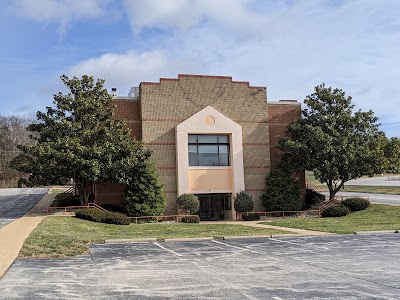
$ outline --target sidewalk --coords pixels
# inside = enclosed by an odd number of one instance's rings
[[[47,214],[44,210],[54,201],[56,194],[47,194],[27,213],[22,217],[14,221],[0,229],[0,278],[3,276],[18,255],[25,240]]]
[[[255,221],[203,221],[200,223],[207,224],[233,224],[246,226],[262,228],[268,228],[280,230],[303,235],[332,235],[333,233],[309,230],[293,228],[284,227],[269,225],[261,224],[257,224],[263,221],[257,220]]]

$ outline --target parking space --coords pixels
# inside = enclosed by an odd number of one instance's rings
[[[8,272],[0,281],[0,295],[7,295],[7,299],[275,299],[400,299],[400,234],[381,234],[377,235],[346,235],[288,238],[261,238],[183,242],[148,242],[125,244],[112,244],[94,245],[90,247],[90,255],[75,258],[52,260],[32,260],[20,259],[16,261]]]
[[[22,216],[27,212],[47,193],[48,189],[44,188],[29,188],[13,189],[0,189],[0,228],[3,227],[18,218]]]

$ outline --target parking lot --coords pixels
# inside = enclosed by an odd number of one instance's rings
[[[286,238],[253,238],[180,242],[147,242],[123,244],[108,244],[94,245],[90,247],[90,255],[72,258],[52,260],[39,260],[17,259],[0,282],[0,295],[6,295],[6,299],[275,299],[400,299],[400,234],[344,235]]]
[[[22,216],[27,212],[47,193],[48,189],[46,188],[23,188],[19,189],[15,188],[10,188],[8,189],[0,189],[0,228],[3,227],[18,218]]]

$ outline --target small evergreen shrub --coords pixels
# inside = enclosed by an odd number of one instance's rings
[[[88,208],[90,209],[81,209],[75,212],[76,217],[82,219],[96,222],[112,224],[121,225],[129,225],[130,223],[130,219],[125,215],[120,213],[112,212],[107,212],[92,208]]]
[[[286,170],[282,167],[277,167],[272,169],[266,179],[265,186],[265,192],[261,195],[261,200],[267,212],[268,211],[296,211],[301,210],[304,200],[300,196],[299,189],[290,172]]]
[[[336,204],[334,205],[329,207],[325,209],[322,213],[322,217],[340,217],[348,215],[351,212],[349,208],[341,204]]]
[[[200,221],[200,217],[198,216],[184,216],[186,217],[182,217],[181,222],[184,223],[199,223]]]
[[[108,203],[101,205],[101,207],[110,212],[115,212],[124,213],[125,211],[123,207],[119,205],[111,204]]]
[[[370,203],[367,199],[361,198],[349,198],[345,200],[340,203],[347,207],[352,211],[359,211],[364,210],[369,207]]]
[[[243,191],[242,191],[236,195],[234,199],[234,207],[237,212],[249,212],[253,210],[254,208],[254,204],[251,195]]]
[[[306,195],[305,193],[304,203],[302,209],[305,210],[309,209],[316,204],[323,202],[325,200],[325,196],[322,194],[318,193],[318,192],[311,189],[306,189]]]
[[[243,215],[242,217],[243,221],[251,221],[260,220],[260,215],[256,214],[250,214],[246,215]]]
[[[192,214],[196,214],[198,211],[200,207],[200,203],[198,197],[192,194],[182,194],[177,198],[176,202],[179,208],[187,213]]]
[[[129,225],[130,223],[130,219],[125,215],[121,213],[115,212],[105,212],[101,222],[103,223],[121,225]]]

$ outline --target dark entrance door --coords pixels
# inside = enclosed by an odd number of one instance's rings
[[[200,210],[199,214],[201,220],[224,220],[224,214],[225,210],[230,210],[230,195],[226,194],[202,194],[197,196],[200,202]]]

